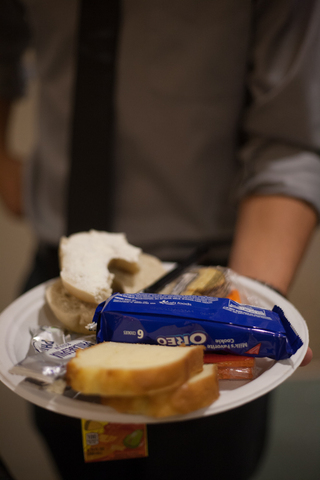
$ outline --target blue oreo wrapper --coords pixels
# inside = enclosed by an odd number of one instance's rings
[[[190,345],[203,345],[207,351],[221,353],[228,353],[258,357],[267,357],[277,360],[287,359],[295,353],[302,345],[302,341],[286,318],[280,307],[276,306],[271,310],[253,306],[241,304],[226,298],[138,293],[136,294],[115,294],[97,307],[93,321],[97,323],[97,342],[110,341],[117,342],[154,344],[176,346],[183,344]]]

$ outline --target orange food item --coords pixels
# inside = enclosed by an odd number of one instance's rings
[[[240,303],[241,303],[241,300],[239,292],[237,289],[234,289],[230,291],[230,293],[225,297]]]
[[[254,369],[255,365],[255,359],[254,357],[226,354],[204,353],[204,363],[212,363],[217,364],[218,368],[218,377],[221,381],[223,379],[236,380],[242,380],[253,379],[255,375]]]

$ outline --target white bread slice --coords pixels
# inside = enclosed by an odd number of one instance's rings
[[[139,272],[132,274],[124,271],[112,265],[109,268],[110,272],[114,274],[114,278],[112,286],[113,290],[122,293],[135,293],[150,285],[156,281],[167,272],[166,271],[161,261],[154,256],[142,252],[139,256]]]
[[[170,391],[149,395],[126,397],[101,397],[101,403],[111,407],[121,413],[134,414],[140,414],[158,418],[182,414],[186,414],[199,409],[207,407],[219,398],[219,387],[217,371],[217,366],[212,364],[203,365],[203,371],[195,375],[182,385]]]
[[[69,330],[73,332],[85,334],[89,333],[85,326],[92,322],[93,317],[97,305],[92,303],[84,302],[70,294],[64,287],[61,279],[59,279],[47,287],[45,294],[47,302],[49,306],[59,321]]]
[[[120,233],[116,233],[100,232],[93,229],[88,232],[82,232],[66,237],[62,237],[59,247],[60,267],[60,277],[64,285],[68,292],[81,300],[92,303],[100,303],[106,299],[111,295],[112,291],[111,287],[114,276],[108,269],[109,264],[114,264],[119,268],[135,274],[139,269],[139,257],[141,249],[133,246],[128,243],[124,234]]]
[[[188,346],[174,347],[155,345],[108,342],[104,342],[76,352],[76,356],[67,363],[67,383],[75,390],[87,394],[94,394],[106,396],[124,396],[141,395],[158,391],[168,390],[183,384],[194,374],[201,371],[203,367],[203,346]]]

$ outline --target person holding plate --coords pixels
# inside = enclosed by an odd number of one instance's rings
[[[61,236],[91,228],[126,233],[129,241],[163,260],[180,261],[200,242],[211,241],[213,246],[206,262],[213,264],[227,265],[239,273],[266,283],[286,295],[318,221],[320,206],[320,137],[318,103],[320,84],[320,4],[314,0],[260,0],[240,2],[236,0],[188,0],[91,2],[78,0],[46,2],[34,0],[2,0],[0,12],[0,194],[9,211],[29,219],[39,243],[26,289],[59,275],[57,248]],[[148,426],[149,457],[116,462],[83,464],[79,421],[41,409],[35,409],[36,421],[58,465],[62,478],[104,478],[108,475],[135,478],[213,475],[217,478],[248,479],[255,472],[265,445],[268,420],[268,395],[237,409],[201,420]],[[29,44],[36,51],[36,72],[39,80],[38,135],[36,147],[23,168],[7,149],[6,133],[13,102],[23,94],[26,76],[23,72],[21,58]],[[311,360],[312,353],[309,349],[304,364]]]

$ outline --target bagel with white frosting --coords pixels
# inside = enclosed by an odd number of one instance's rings
[[[97,305],[107,299],[113,292],[128,293],[135,293],[153,283],[165,273],[165,268],[159,259],[151,255],[143,253],[141,249],[128,243],[124,234],[118,233],[99,232],[95,230],[74,234],[69,237],[62,237],[59,248],[59,257],[61,270],[59,279],[48,286],[46,290],[46,297],[47,303],[59,321],[72,332],[88,334],[86,325],[92,322],[93,316]]]

